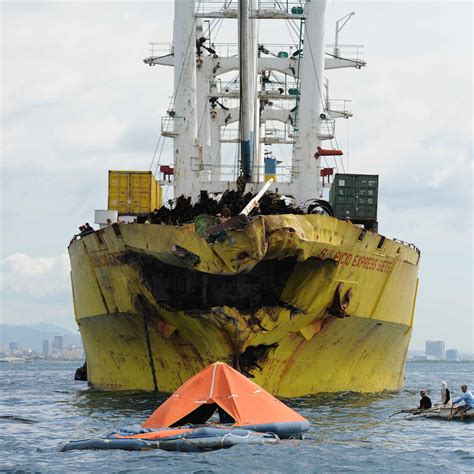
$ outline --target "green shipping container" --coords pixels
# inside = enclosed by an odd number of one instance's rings
[[[336,173],[332,186],[330,190],[329,201],[333,208],[335,217],[340,218],[348,218],[354,221],[377,221],[377,213],[378,191],[379,178],[378,175],[344,174]]]

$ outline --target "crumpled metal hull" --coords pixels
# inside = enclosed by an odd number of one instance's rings
[[[172,391],[205,366],[219,359],[233,366],[275,395],[293,397],[314,393],[350,390],[365,392],[399,389],[402,385],[405,358],[411,332],[416,295],[419,251],[334,218],[317,215],[282,215],[278,216],[259,216],[244,228],[227,230],[212,244],[195,234],[193,227],[137,224],[109,227],[73,243],[69,248],[75,312],[86,351],[89,382],[98,388]]]

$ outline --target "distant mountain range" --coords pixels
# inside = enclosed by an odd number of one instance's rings
[[[42,340],[47,339],[53,341],[54,337],[58,335],[66,336],[64,342],[65,346],[72,344],[78,345],[82,345],[81,339],[79,333],[75,333],[65,328],[51,324],[44,323],[29,325],[20,325],[0,324],[0,345],[7,346],[11,342],[16,342],[22,349],[30,348],[38,351],[42,351]]]

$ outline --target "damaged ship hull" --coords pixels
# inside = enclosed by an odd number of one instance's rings
[[[350,390],[364,392],[399,389],[403,385],[404,365],[412,328],[417,286],[419,251],[415,248],[325,215],[273,215],[256,217],[242,227],[224,230],[213,243],[197,235],[192,224],[181,226],[136,224],[107,227],[72,243],[69,249],[75,312],[86,352],[89,383],[101,389],[151,390],[171,392],[205,366],[219,359],[233,366],[275,395],[293,397],[314,393]]]

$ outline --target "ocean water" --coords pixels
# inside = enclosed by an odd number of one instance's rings
[[[409,420],[388,416],[403,408],[417,406],[419,388],[429,388],[433,400],[438,401],[440,381],[447,380],[455,396],[461,383],[473,384],[474,363],[435,363],[423,362],[407,364],[405,388],[401,392],[366,395],[352,393],[326,394],[285,401],[311,421],[311,430],[303,441],[283,441],[277,445],[236,447],[226,450],[201,453],[174,453],[157,450],[142,452],[114,451],[58,451],[64,441],[98,436],[120,427],[142,422],[164,398],[153,394],[122,392],[99,392],[89,388],[86,383],[72,380],[78,362],[39,362],[30,364],[0,364],[0,416],[12,416],[36,421],[31,425],[17,420],[0,418],[0,471],[54,472],[126,472],[130,471],[191,472],[315,472],[354,471],[377,472],[474,472],[474,424],[423,419]]]

